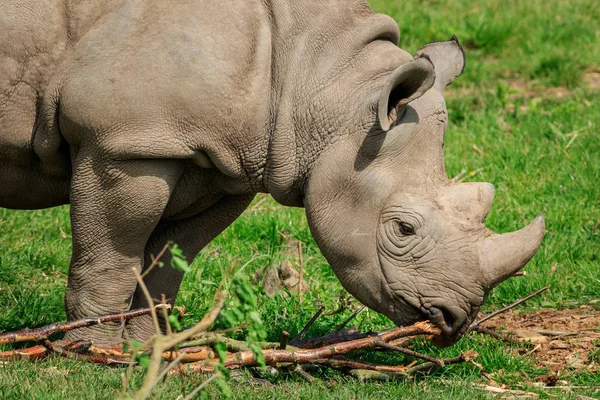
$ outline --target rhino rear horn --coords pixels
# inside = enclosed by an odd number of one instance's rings
[[[407,104],[420,97],[431,88],[435,80],[434,66],[427,56],[423,56],[402,65],[392,72],[388,80],[381,93],[378,103],[378,117],[382,131],[388,131],[393,123],[402,115],[402,111]]]
[[[468,220],[479,223],[482,223],[490,210],[495,193],[495,189],[493,185],[488,183],[470,182],[464,183],[453,184],[449,186],[445,194],[445,201],[453,207],[453,210],[460,214]]]
[[[460,75],[464,69],[466,64],[464,52],[458,41],[457,37],[454,34],[449,41],[431,43],[421,48],[415,53],[415,57],[428,56],[435,67],[436,79],[434,86],[441,94],[445,87],[452,83],[456,77]]]

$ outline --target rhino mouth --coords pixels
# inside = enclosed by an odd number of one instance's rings
[[[395,294],[396,299],[398,300],[405,306],[401,313],[395,314],[394,323],[399,326],[404,326],[422,321],[428,321],[441,330],[440,335],[435,335],[432,341],[437,347],[442,348],[451,346],[461,339],[468,330],[474,318],[479,311],[479,307],[474,308],[471,313],[467,313],[456,307],[432,306],[427,308],[423,306],[417,307],[402,297]]]
[[[467,333],[474,318],[477,314],[479,310],[479,307],[475,307],[470,314],[465,313],[464,311],[454,312],[446,308],[439,308],[433,307],[426,312],[429,316],[430,321],[441,330],[441,335],[433,337],[433,342],[436,346],[441,348],[448,347],[454,344],[459,340]]]
[[[442,304],[424,305],[422,300],[415,299],[412,301],[391,288],[392,287],[386,279],[385,284],[394,301],[391,308],[391,315],[387,314],[397,326],[406,326],[423,321],[428,321],[441,330],[440,335],[434,336],[433,342],[436,346],[441,348],[450,346],[454,344],[465,334],[474,318],[477,314],[480,307],[471,307],[471,312],[466,312],[456,306],[446,306]]]

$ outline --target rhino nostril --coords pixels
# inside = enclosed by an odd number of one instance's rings
[[[453,330],[455,319],[453,315],[447,310],[447,309],[443,308],[441,310],[445,324],[448,329]]]
[[[445,307],[432,307],[430,310],[432,322],[442,329],[444,334],[449,335],[453,334],[461,325],[460,316],[455,315],[455,314]]]

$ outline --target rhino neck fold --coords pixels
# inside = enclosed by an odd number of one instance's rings
[[[279,0],[270,0],[269,4],[272,30],[271,108],[268,153],[264,176],[264,187],[278,202],[290,206],[303,206],[304,191],[312,168],[325,148],[334,144],[339,138],[354,134],[364,136],[374,122],[374,116],[369,106],[377,97],[387,75],[399,65],[412,60],[410,55],[397,47],[399,34],[397,24],[389,17],[373,13],[362,0],[330,2],[300,1],[290,3]]]

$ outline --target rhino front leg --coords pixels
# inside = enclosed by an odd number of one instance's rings
[[[151,265],[153,255],[157,255],[164,247],[168,240],[177,243],[190,263],[198,253],[203,248],[234,221],[243,212],[255,196],[251,195],[224,196],[216,203],[198,215],[181,220],[160,222],[149,239],[145,254],[145,269]],[[161,302],[163,294],[169,304],[173,304],[184,274],[170,267],[171,254],[165,254],[160,260],[166,265],[162,268],[153,268],[144,281],[151,295],[155,302]],[[127,326],[127,333],[129,337],[143,342],[155,333],[151,316],[147,316],[128,321]],[[135,309],[149,306],[139,286],[134,295],[131,308]]]
[[[132,268],[141,270],[147,241],[159,221],[181,172],[178,162],[166,160],[137,160],[129,161],[99,160],[97,156],[82,149],[74,162],[71,196],[71,218],[73,237],[73,249],[65,298],[67,318],[71,320],[96,315],[122,312],[128,310],[137,282]],[[111,323],[72,331],[65,336],[67,340],[85,339],[101,345],[121,342],[123,328],[121,323]]]

